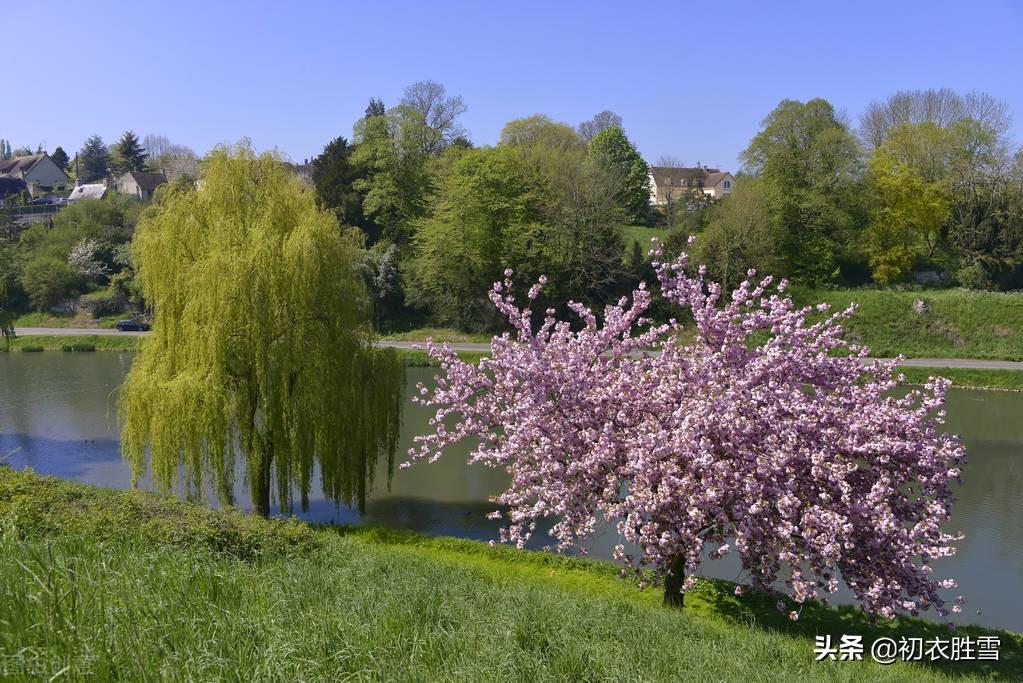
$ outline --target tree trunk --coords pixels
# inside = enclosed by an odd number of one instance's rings
[[[257,479],[255,487],[253,504],[255,513],[264,518],[269,517],[270,511],[270,498],[272,463],[272,455],[268,453],[262,458],[258,472],[256,474]]]
[[[684,594],[682,591],[682,585],[684,581],[685,561],[683,554],[677,554],[672,557],[669,568],[669,572],[664,579],[664,590],[663,605],[681,609],[684,605]]]

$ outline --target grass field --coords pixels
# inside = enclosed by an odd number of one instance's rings
[[[914,291],[854,290],[813,290],[793,287],[792,294],[797,303],[810,304],[826,301],[838,310],[854,302],[860,306],[848,324],[848,337],[869,346],[874,356],[889,357],[901,354],[911,357],[966,358],[1023,360],[1023,293],[1006,294],[960,290]],[[929,309],[923,313],[916,313],[913,303],[918,300],[924,301]]]
[[[137,492],[115,492],[0,468],[0,678],[48,678],[62,672],[63,679],[272,680],[736,680],[753,681],[886,680],[967,680],[991,675],[1008,681],[1023,676],[1023,635],[1000,631],[1001,661],[881,666],[873,662],[814,662],[814,634],[861,633],[868,644],[877,636],[949,637],[944,627],[912,619],[872,627],[858,610],[807,606],[796,624],[779,615],[770,596],[733,597],[729,582],[702,581],[681,612],[660,607],[658,593],[617,578],[614,565],[382,529],[313,527],[296,521],[266,521],[227,510],[212,510]],[[956,635],[989,633],[973,627],[961,627]]]

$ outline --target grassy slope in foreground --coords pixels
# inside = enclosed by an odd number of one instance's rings
[[[860,305],[854,316],[846,324],[849,338],[869,346],[874,356],[890,357],[902,354],[908,357],[1000,359],[1023,360],[1023,295],[959,290],[916,291],[854,290],[813,290],[794,287],[791,294],[799,304],[831,303],[834,310],[842,309],[854,302]],[[913,305],[916,300],[923,300],[929,308],[925,313],[916,313]]]
[[[814,662],[813,634],[863,633],[868,644],[878,635],[949,636],[945,628],[911,619],[872,628],[857,610],[808,607],[796,625],[779,615],[768,597],[733,598],[728,582],[702,582],[682,613],[661,608],[657,591],[642,591],[619,578],[610,564],[379,529],[313,527],[293,520],[270,522],[228,510],[212,510],[136,492],[113,492],[0,467],[0,654],[0,677],[22,673],[49,676],[63,669],[70,679],[120,677],[133,680],[161,672],[165,678],[187,680],[235,679],[530,680],[930,680],[991,675],[1010,680],[1023,676],[1023,638],[1002,631],[1001,662],[881,666],[871,662]],[[979,629],[961,628],[957,635],[978,634]]]

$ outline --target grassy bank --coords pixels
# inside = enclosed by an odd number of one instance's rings
[[[127,314],[105,316],[97,318],[86,312],[74,314],[63,314],[33,312],[20,315],[14,322],[14,327],[96,328],[114,328],[118,321],[131,316]]]
[[[140,341],[140,337],[128,335],[123,336],[107,335],[50,335],[46,336],[29,336],[15,337],[11,342],[11,351],[31,352],[36,351],[129,351],[136,350]],[[4,347],[0,343],[0,351]]]
[[[925,383],[932,376],[941,376],[951,379],[955,388],[974,389],[983,389],[1007,391],[1023,391],[1023,371],[980,369],[933,368],[909,366],[900,366],[900,371],[906,376],[906,383],[918,385]]]
[[[844,308],[855,301],[860,306],[847,325],[849,337],[870,347],[874,356],[887,357],[903,354],[908,357],[1002,359],[1009,360],[1023,360],[1023,294],[1007,294],[958,290],[921,291],[847,290],[815,290],[794,288],[792,294],[799,304],[810,304],[827,301],[835,308]],[[925,301],[927,311],[920,313],[913,309],[916,300]]]
[[[67,678],[290,680],[306,679],[463,680],[938,680],[991,675],[1008,680],[1023,676],[1023,641],[1018,634],[998,632],[1002,642],[1000,662],[880,666],[870,661],[815,663],[812,651],[815,633],[859,633],[868,643],[878,636],[949,637],[945,628],[909,618],[893,625],[871,626],[858,611],[811,606],[795,624],[778,614],[769,596],[735,599],[727,582],[702,582],[682,613],[660,607],[658,594],[617,578],[611,564],[520,551],[478,543],[383,530],[315,527],[295,521],[263,521],[228,510],[210,510],[141,493],[102,490],[0,467],[0,638],[0,677],[19,675],[49,677],[62,670]],[[972,627],[959,629],[957,635],[982,633]]]
[[[390,333],[379,336],[382,341],[424,342],[427,338],[431,338],[438,342],[465,343],[489,343],[493,336],[489,334],[471,333],[451,328],[429,328],[418,328],[402,332]]]

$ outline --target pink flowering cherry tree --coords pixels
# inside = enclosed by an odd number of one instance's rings
[[[939,591],[956,583],[933,578],[930,560],[953,554],[956,537],[943,530],[954,502],[950,485],[959,480],[966,453],[958,438],[941,432],[948,379],[933,378],[923,388],[896,397],[895,362],[866,362],[868,350],[845,342],[841,324],[855,308],[823,316],[827,305],[799,309],[768,276],[756,283],[754,271],[724,302],[719,285],[686,273],[686,255],[670,263],[654,263],[664,298],[692,314],[691,334],[674,320],[658,325],[644,317],[652,296],[644,286],[604,311],[601,321],[581,303],[569,304],[581,325],[556,320],[551,309],[539,322],[530,309],[546,280],[530,289],[524,309],[517,306],[508,269],[489,295],[515,331],[492,340],[492,356],[475,365],[462,362],[451,350],[428,343],[428,353],[441,361],[442,374],[432,392],[421,385],[419,403],[436,408],[432,434],[419,436],[409,460],[436,460],[448,445],[471,438],[479,441],[468,461],[506,469],[512,478],[508,489],[492,500],[505,508],[501,540],[524,546],[543,518],[552,518],[557,550],[577,548],[603,518],[616,526],[621,539],[615,557],[637,570],[650,569],[663,582],[665,603],[680,606],[704,560],[736,551],[753,587],[769,591],[782,579],[795,604],[836,592],[843,580],[866,610],[889,618],[934,607],[942,616],[948,611]]]

